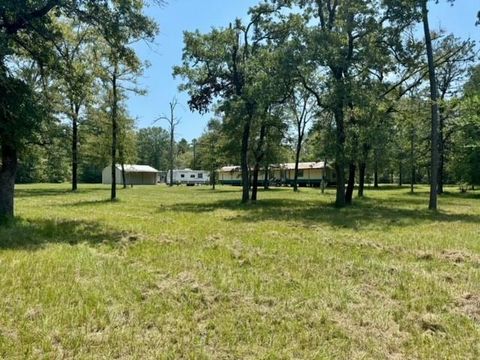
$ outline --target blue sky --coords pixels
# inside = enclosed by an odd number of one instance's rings
[[[226,26],[237,17],[246,17],[248,9],[260,0],[168,0],[168,4],[163,7],[153,6],[147,9],[147,14],[155,19],[161,28],[154,45],[137,44],[136,48],[140,57],[150,63],[150,67],[145,71],[144,76],[140,79],[140,83],[148,92],[146,96],[131,96],[128,102],[128,108],[131,115],[137,119],[137,127],[145,127],[152,126],[153,120],[162,114],[168,112],[168,103],[175,95],[178,99],[180,104],[177,111],[178,115],[182,120],[175,137],[190,140],[201,135],[212,114],[201,115],[189,111],[187,104],[188,98],[186,94],[179,93],[177,88],[180,80],[174,80],[172,76],[172,66],[180,64],[183,46],[183,31],[193,31],[198,29],[202,32],[207,32],[213,27]],[[480,27],[475,27],[476,14],[480,8],[480,0],[457,0],[455,6],[450,6],[443,0],[440,4],[434,5],[432,0],[430,19],[432,28],[440,28],[459,37],[480,41]],[[167,127],[165,123],[159,122],[155,126]]]

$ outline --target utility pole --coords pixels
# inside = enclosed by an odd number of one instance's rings
[[[193,152],[193,170],[196,170],[196,145],[197,141],[195,138],[192,140]]]

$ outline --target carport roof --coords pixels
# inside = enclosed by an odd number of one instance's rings
[[[125,168],[125,172],[130,173],[158,173],[159,171],[152,167],[147,165],[141,165],[125,164],[124,167]],[[122,167],[121,168],[121,164],[116,164],[116,168],[121,171]]]

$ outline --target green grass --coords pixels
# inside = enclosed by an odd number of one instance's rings
[[[367,197],[350,208],[340,210],[333,208],[334,193],[330,190],[324,195],[313,189],[304,189],[296,195],[289,189],[275,189],[261,194],[257,205],[241,205],[239,188],[223,187],[216,191],[199,187],[138,187],[119,191],[120,202],[105,201],[109,194],[105,186],[81,186],[79,193],[69,193],[67,185],[17,186],[17,223],[0,229],[0,358],[151,359],[161,358],[268,359],[286,358],[307,359],[480,359],[480,193],[461,194],[454,188],[440,199],[441,211],[435,214],[425,210],[428,196],[426,187],[411,196],[406,189],[367,190]]]

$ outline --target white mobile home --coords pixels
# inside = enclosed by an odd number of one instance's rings
[[[241,175],[242,175],[240,166],[225,166],[223,167],[217,171],[218,175],[218,180],[219,184],[226,185],[241,185],[242,181]]]
[[[205,184],[210,184],[210,172],[203,170],[197,170],[185,169],[183,170],[173,170],[173,184],[179,185],[182,184],[190,185]],[[170,171],[168,171],[166,178],[166,183],[170,185]]]
[[[156,185],[158,181],[158,177],[159,171],[147,165],[130,165],[124,164],[125,173],[126,181],[127,185]],[[112,174],[111,165],[103,169],[102,174],[102,184],[112,184]],[[122,175],[122,168],[120,164],[117,164],[115,168],[116,178],[116,184],[123,184]]]
[[[335,183],[336,179],[336,175],[332,166],[321,161],[319,162],[300,162],[297,183],[300,186],[309,186],[316,187],[320,186],[324,180],[329,184]],[[268,176],[267,180],[270,185],[285,185],[290,186],[294,183],[295,163],[269,164]],[[240,166],[225,166],[218,170],[218,183],[225,185],[242,185],[242,174]],[[263,185],[265,178],[265,173],[264,169],[260,169],[259,174],[259,185]]]
[[[322,181],[325,181],[330,184],[335,183],[336,175],[333,169],[329,164],[325,164],[322,160],[318,162],[299,162],[298,167],[298,178],[297,182],[299,186],[321,186]],[[288,185],[293,185],[295,174],[295,163],[284,163],[271,166],[271,175],[273,182],[278,181],[283,184]]]

